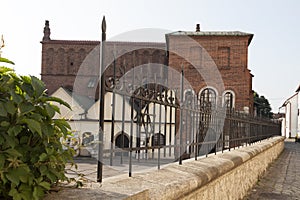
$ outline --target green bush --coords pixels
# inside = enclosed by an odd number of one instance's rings
[[[4,67],[0,67],[0,199],[40,199],[55,184],[59,181],[63,181],[68,180],[64,173],[66,163],[73,160],[72,156],[74,152],[69,148],[63,146],[60,140],[70,135],[70,126],[64,119],[53,120],[55,113],[59,113],[59,108],[51,103],[57,102],[69,108],[71,107],[59,98],[48,97],[45,92],[46,88],[43,82],[34,76],[17,76],[12,69]],[[0,62],[13,63],[6,59],[0,57]]]

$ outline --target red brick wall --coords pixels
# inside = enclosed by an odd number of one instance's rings
[[[134,46],[138,50],[131,51],[118,58],[116,62],[117,66],[121,66],[126,63],[126,71],[136,66],[148,63],[149,62],[167,64],[177,70],[180,71],[183,64],[185,77],[189,82],[197,93],[206,86],[211,86],[217,89],[219,97],[218,102],[223,102],[221,97],[223,90],[219,87],[223,83],[226,90],[232,90],[235,94],[235,110],[242,110],[248,106],[251,113],[253,108],[252,77],[247,65],[249,36],[191,36],[195,41],[200,44],[202,48],[195,46],[190,46],[181,39],[181,36],[169,36],[169,48],[175,45],[185,53],[183,57],[187,58],[199,67],[200,74],[192,64],[173,52],[169,52],[169,58],[165,57],[164,43],[129,43],[124,42],[118,43],[116,47],[112,45],[110,48],[117,48],[120,51],[129,45]],[[80,94],[98,98],[97,88],[97,84],[93,87],[87,87],[92,78],[98,78],[99,72],[99,48],[94,48],[101,43],[97,41],[76,41],[51,40],[42,42],[42,71],[41,76],[46,85],[49,94],[51,94],[61,86],[75,90]],[[83,62],[87,55],[93,51],[97,55],[88,62]],[[216,70],[205,67],[211,65],[213,61],[217,66]],[[212,60],[207,57],[203,56],[199,58],[200,53],[204,54],[206,50]],[[112,64],[107,71],[107,75],[112,75]],[[217,79],[216,73],[221,74],[221,79]],[[206,71],[210,75],[202,77]],[[76,79],[76,87],[73,86]],[[150,48],[143,48],[146,46]]]
[[[248,56],[248,46],[249,36],[191,36],[191,38],[201,45],[203,55],[205,49],[218,68],[215,72],[212,66],[210,70],[209,67],[214,64],[205,56],[200,59],[201,61],[195,61],[196,65],[199,65],[200,74],[189,62],[173,52],[170,52],[169,57],[169,65],[179,71],[180,71],[183,64],[185,77],[191,84],[195,92],[199,93],[202,88],[209,86],[216,88],[219,96],[218,103],[222,102],[221,96],[224,91],[220,87],[221,83],[217,77],[218,70],[221,75],[225,90],[232,90],[235,94],[235,110],[244,110],[244,107],[249,107],[249,111],[252,112],[253,107],[252,80],[252,76],[249,71],[247,62]],[[183,43],[184,39],[183,36],[171,36],[169,38],[169,46],[171,50],[180,48],[187,52],[192,52],[196,47],[186,43],[188,42]],[[187,59],[194,61],[193,57],[193,53],[186,53]],[[210,72],[208,76],[207,75],[204,81],[204,71]]]
[[[41,78],[45,83],[50,95],[60,87],[66,87],[81,95],[86,95],[98,99],[98,92],[97,85],[99,76],[100,58],[100,42],[94,41],[74,41],[54,40],[42,41],[42,69]],[[107,77],[112,76],[113,70],[113,53],[114,51],[118,52],[116,63],[116,75],[118,79],[121,75],[134,67],[150,63],[167,64],[165,53],[165,43],[151,43],[117,42],[114,43],[106,43],[105,48],[105,62],[111,64],[107,67],[106,74]],[[93,79],[98,79],[93,87],[88,87],[89,83]],[[126,71],[122,71],[124,66]]]
[[[75,79],[78,74],[78,70],[81,68],[84,76],[93,76],[99,74],[99,68],[94,66],[99,66],[99,60],[95,59],[91,62],[87,63],[83,66],[82,65],[83,61],[90,52],[94,50],[97,45],[100,43],[96,41],[61,41],[51,40],[42,42],[42,61],[41,78],[45,83],[48,90],[48,94],[51,94],[57,90],[61,86],[72,89]]]

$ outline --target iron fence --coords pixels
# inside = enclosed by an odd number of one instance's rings
[[[105,80],[105,92],[104,99],[111,104],[105,108],[106,113],[102,116],[104,137],[103,141],[102,158],[109,160],[109,165],[120,164],[128,164],[128,173],[131,177],[133,172],[132,163],[155,162],[159,170],[162,163],[177,162],[181,164],[184,159],[191,158],[197,159],[200,156],[206,156],[211,153],[221,152],[248,145],[275,135],[280,135],[281,128],[280,124],[270,120],[252,116],[248,114],[202,102],[198,94],[190,93],[185,92],[183,84],[184,77],[183,70],[181,73],[181,84],[180,88],[171,88],[168,84],[166,77],[148,75],[142,71],[139,72],[134,69],[129,73],[116,75],[115,64],[111,74],[107,73]],[[144,79],[140,79],[135,76],[141,77],[141,74],[145,74]]]
[[[168,67],[156,67],[149,63],[141,67],[135,67],[136,57],[133,50],[131,66],[126,66],[126,60],[117,66],[115,56],[108,55],[113,49],[104,49],[106,28],[104,19],[102,26],[101,59],[101,80],[99,84],[100,111],[99,116],[99,140],[97,181],[102,182],[102,173],[104,160],[107,160],[109,165],[122,164],[128,164],[128,175],[132,176],[134,163],[155,163],[159,170],[162,164],[172,162],[182,163],[184,159],[192,158],[196,160],[200,156],[206,156],[211,153],[221,152],[256,142],[275,135],[280,135],[281,125],[268,119],[257,118],[247,114],[228,109],[226,105],[220,105],[213,101],[207,101],[206,97],[195,93],[191,87],[187,88],[184,82],[184,73],[183,66],[178,78],[171,77]],[[105,65],[103,59],[109,56],[113,57],[113,64],[104,70]]]

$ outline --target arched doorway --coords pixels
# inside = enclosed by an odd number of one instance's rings
[[[118,135],[115,140],[115,147],[121,149],[130,147],[129,146],[129,139],[127,135],[128,134],[122,133]],[[116,151],[115,156],[121,156],[121,153],[123,153],[123,156],[128,156],[128,151],[124,152],[117,152]]]
[[[162,147],[165,146],[165,137],[164,135],[160,133],[157,133],[152,136],[152,140],[150,141],[152,141],[152,145],[153,147],[158,146]]]

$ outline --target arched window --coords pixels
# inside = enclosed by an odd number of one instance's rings
[[[153,135],[152,138],[152,146],[165,146],[165,137],[164,135],[160,133],[157,133]]]
[[[234,107],[234,93],[231,91],[225,91],[223,95],[223,106],[228,109],[233,109]]]
[[[48,50],[47,48],[46,55],[46,65],[42,67],[44,68],[41,70],[43,70],[42,74],[43,73],[51,74],[53,71],[53,61],[54,53],[55,53],[53,48],[49,48]],[[43,71],[45,70],[46,72]]]
[[[128,148],[129,146],[129,138],[127,134],[123,132],[121,132],[115,139],[115,148],[123,149],[124,148]],[[128,156],[128,152],[129,151],[125,150],[122,152],[116,152],[115,155],[117,156],[121,156],[121,154],[125,156]]]
[[[215,90],[211,88],[207,88],[203,90],[202,91],[200,94],[200,104],[201,108],[207,109],[211,109],[215,107],[216,105],[216,98],[217,96]]]
[[[68,50],[67,57],[67,63],[68,61],[67,69],[67,73],[70,74],[75,74],[77,73],[75,59],[75,50],[72,48]]]
[[[57,53],[58,55],[58,57],[59,69],[56,70],[59,70],[54,73],[61,74],[65,74],[67,70],[66,69],[66,63],[65,50],[63,48],[59,48]]]

